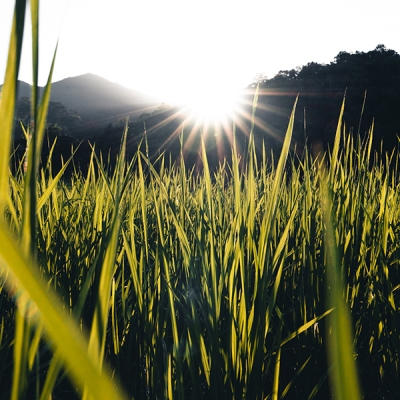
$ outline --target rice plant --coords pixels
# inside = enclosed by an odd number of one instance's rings
[[[215,171],[209,167],[204,143],[201,152],[203,167],[201,174],[188,167],[183,160],[168,166],[163,156],[153,164],[139,149],[129,164],[124,155],[129,126],[125,128],[116,166],[111,172],[94,150],[85,176],[77,169],[68,181],[63,179],[63,170],[52,176],[51,162],[39,169],[39,156],[51,86],[51,66],[48,84],[41,101],[33,94],[33,114],[35,118],[29,150],[27,172],[21,168],[13,175],[9,168],[17,76],[26,2],[17,0],[6,76],[0,108],[0,127],[4,140],[0,161],[0,313],[0,399],[40,398],[229,399],[327,398],[358,399],[397,398],[399,374],[399,229],[398,152],[388,156],[371,154],[373,128],[364,142],[350,135],[342,123],[343,107],[338,116],[338,128],[333,149],[318,157],[307,152],[300,158],[290,154],[295,104],[277,165],[270,163],[266,148],[259,160],[251,134],[244,164],[233,139],[231,162],[222,163]],[[33,31],[38,29],[37,2],[31,1]],[[39,59],[34,49],[33,60],[36,72]],[[37,80],[34,76],[34,93],[37,89]]]

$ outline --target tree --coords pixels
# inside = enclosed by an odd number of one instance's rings
[[[336,64],[347,63],[351,58],[352,56],[353,55],[345,51],[340,51],[334,59]]]

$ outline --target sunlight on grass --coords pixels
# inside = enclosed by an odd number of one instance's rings
[[[231,159],[212,169],[204,135],[200,143],[201,168],[197,171],[185,164],[184,157],[170,164],[163,155],[152,163],[147,155],[147,137],[129,162],[125,159],[128,125],[124,130],[115,168],[111,168],[93,149],[85,174],[76,167],[69,178],[62,176],[71,159],[66,161],[61,171],[53,175],[51,162],[39,169],[40,152],[50,92],[53,63],[42,98],[32,102],[35,119],[32,136],[26,173],[20,164],[14,173],[9,168],[18,66],[26,3],[18,0],[9,50],[10,54],[0,110],[0,124],[5,140],[0,159],[0,386],[5,398],[71,398],[71,394],[90,399],[148,398],[183,399],[233,399],[326,398],[359,399],[366,387],[374,396],[373,384],[390,397],[398,386],[400,335],[398,320],[400,201],[397,181],[399,154],[392,154],[392,170],[386,158],[372,155],[372,130],[364,141],[354,139],[342,126],[343,105],[333,149],[314,158],[306,149],[300,158],[290,152],[297,100],[294,104],[279,157],[274,163],[265,147],[256,148],[253,130],[256,124],[257,86],[250,118],[251,130],[243,157],[238,152],[233,123]],[[32,26],[38,28],[38,2],[31,0]],[[38,53],[33,54],[33,63],[38,67]],[[218,106],[224,100],[214,97]],[[207,106],[217,113],[211,101]]]

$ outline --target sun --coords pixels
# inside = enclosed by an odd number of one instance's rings
[[[233,89],[214,87],[199,88],[194,92],[187,94],[185,102],[185,107],[189,114],[190,118],[199,124],[215,125],[224,124],[233,119],[235,114],[238,110],[239,104],[238,96]]]
[[[175,86],[173,91],[169,95],[169,102],[180,107],[185,113],[189,121],[197,125],[218,126],[225,125],[232,122],[240,109],[240,90],[227,84],[222,84],[213,80],[198,80],[198,79],[179,87]]]

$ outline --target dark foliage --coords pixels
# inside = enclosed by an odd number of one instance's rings
[[[400,131],[400,115],[397,111],[400,107],[400,55],[382,45],[378,45],[375,49],[366,53],[362,52],[350,53],[340,52],[330,64],[326,65],[311,62],[301,68],[293,69],[289,71],[280,71],[273,79],[260,81],[259,105],[257,115],[267,126],[267,131],[257,127],[256,131],[259,135],[266,134],[271,136],[272,147],[279,146],[279,140],[274,141],[275,134],[282,131],[296,96],[299,95],[294,138],[301,147],[306,141],[310,145],[316,142],[321,142],[326,145],[332,142],[342,101],[345,95],[346,99],[344,119],[346,126],[356,134],[360,133],[362,137],[367,133],[373,122],[375,126],[374,133],[376,149],[380,149],[382,140],[384,150],[390,151],[398,145],[397,135]]]

